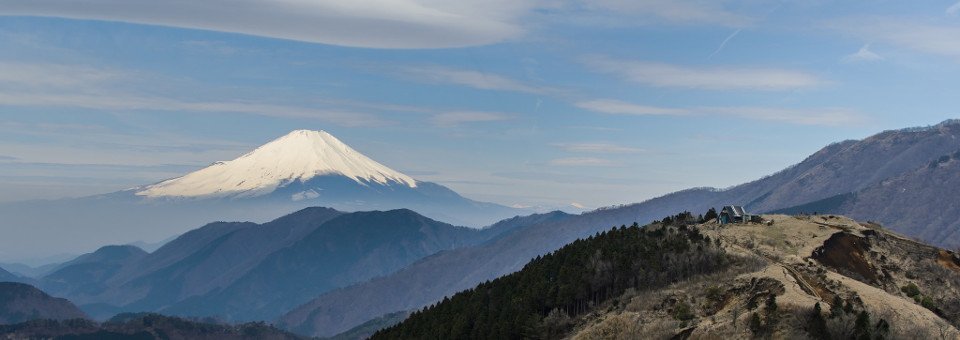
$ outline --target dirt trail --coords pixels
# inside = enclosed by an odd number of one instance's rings
[[[822,301],[824,300],[813,286],[808,283],[798,271],[791,266],[783,263],[778,263],[779,265],[788,270],[798,283],[800,283],[800,286],[804,291]]]

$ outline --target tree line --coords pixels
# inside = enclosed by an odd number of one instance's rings
[[[642,227],[636,225],[615,227],[607,231],[573,242],[554,252],[531,260],[522,270],[481,284],[414,313],[402,323],[378,332],[370,339],[543,339],[558,338],[568,331],[569,323],[550,322],[559,316],[567,319],[590,312],[604,300],[619,296],[628,289],[654,289],[696,275],[722,270],[730,265],[732,259],[719,249],[719,244],[702,235],[692,224],[696,221],[690,213],[685,212]]]

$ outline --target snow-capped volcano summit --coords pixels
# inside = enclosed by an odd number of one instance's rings
[[[285,212],[294,211],[309,206],[322,206],[348,211],[408,208],[435,219],[467,226],[482,226],[525,211],[494,204],[470,200],[437,183],[418,181],[369,158],[324,131],[295,130],[233,160],[220,162],[180,177],[149,185],[129,189],[107,196],[136,203],[138,207],[149,207],[152,214],[169,207],[171,211],[194,210],[198,216],[206,216],[202,222],[213,220],[263,220],[270,208]]]
[[[342,176],[350,179],[361,185],[376,184],[387,186],[401,185],[405,187],[416,188],[418,183],[413,178],[391,169],[363,155],[324,131],[298,130],[289,133],[231,161],[219,162],[181,177],[146,186],[136,191],[136,195],[151,197],[222,197],[230,196],[245,197],[259,196],[271,193],[278,189],[298,182],[302,184],[318,176]],[[315,191],[310,191],[307,196],[317,195]]]
[[[50,239],[50,235],[71,235],[58,238],[57,246],[66,251],[79,252],[107,243],[119,244],[142,240],[160,240],[212,221],[240,221],[265,222],[304,208],[321,206],[344,211],[388,210],[406,208],[436,220],[469,227],[486,226],[505,218],[533,212],[469,199],[440,184],[416,180],[367,157],[324,131],[296,130],[263,145],[233,160],[220,162],[173,179],[110,193],[91,196],[50,201],[31,201],[0,204],[0,215],[6,225],[17,225],[22,239]],[[79,236],[86,233],[99,235],[81,242]],[[13,247],[8,243],[0,245],[0,255]],[[72,234],[64,233],[63,226],[69,226]]]

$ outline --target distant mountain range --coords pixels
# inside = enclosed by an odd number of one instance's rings
[[[17,323],[37,319],[43,319],[62,320],[87,317],[82,311],[65,299],[52,297],[28,284],[13,282],[0,282],[0,325]]]
[[[831,144],[794,166],[758,180],[726,189],[698,188],[676,192],[636,204],[605,208],[575,216],[558,212],[507,219],[484,229],[461,228],[434,220],[407,209],[349,213],[327,208],[308,208],[264,224],[245,222],[216,222],[184,234],[149,255],[131,246],[105,248],[60,266],[39,280],[39,287],[70,299],[95,318],[104,318],[121,311],[153,311],[188,316],[220,315],[233,320],[275,320],[277,325],[310,336],[331,336],[383,315],[419,309],[455,292],[518,270],[531,259],[615,226],[643,223],[684,210],[699,214],[724,205],[744,205],[752,214],[771,211],[842,214],[882,223],[886,228],[943,246],[960,245],[960,210],[950,204],[958,201],[960,178],[960,121],[947,121],[936,126],[888,131],[860,140]],[[332,192],[341,185],[352,188],[342,195],[372,195],[381,197],[409,197],[420,190],[429,186],[354,157],[353,164],[365,164],[362,170],[335,174],[320,171],[311,177],[285,164],[289,159],[257,155],[278,145],[312,145],[306,148],[279,147],[275,150],[315,150],[315,145],[344,149],[319,132],[297,131],[242,157],[240,161],[212,165],[210,170],[112,195],[144,200],[142,204],[116,206],[137,209],[205,209],[210,202],[240,210],[273,211],[296,198],[314,196],[307,191]],[[248,164],[259,164],[272,158],[288,176],[269,177],[249,188],[246,182],[224,182],[225,173],[248,173]],[[314,168],[318,162],[346,162],[309,154],[294,158]],[[230,192],[222,182],[241,188]],[[79,228],[71,232],[98,232]],[[69,210],[59,212],[67,215],[80,212]],[[111,198],[103,198],[104,202],[119,202]],[[456,203],[463,197],[451,196]]]
[[[276,318],[294,307],[330,290],[392,273],[439,251],[480,244],[501,237],[532,224],[566,219],[569,215],[559,212],[509,219],[483,229],[458,227],[427,218],[408,209],[347,213],[328,208],[308,208],[264,224],[216,222],[187,233],[149,254],[133,246],[108,246],[64,264],[38,280],[40,287],[54,295],[69,298],[94,317],[103,319],[117,313],[147,311],[186,316],[205,316],[216,315],[232,320],[260,320]]]
[[[330,336],[385,314],[418,309],[455,292],[518,270],[530,259],[557,249],[563,245],[618,225],[649,221],[683,210],[703,213],[710,208],[728,205],[745,205],[748,212],[757,213],[784,209],[829,199],[835,200],[829,209],[806,209],[805,213],[835,213],[882,222],[886,228],[909,236],[944,235],[948,237],[924,238],[929,243],[944,246],[960,244],[956,224],[960,219],[960,211],[951,205],[960,200],[960,172],[955,171],[960,164],[950,156],[960,149],[960,121],[946,121],[935,126],[883,132],[860,141],[846,141],[829,145],[796,165],[761,179],[727,189],[697,188],[676,192],[640,203],[598,210],[569,219],[530,227],[491,243],[443,252],[388,276],[327,293],[278,319],[277,324],[303,334]]]
[[[210,221],[263,221],[310,206],[324,206],[346,211],[386,210],[404,208],[415,210],[431,218],[463,226],[479,227],[491,224],[501,219],[533,212],[499,205],[470,200],[439,184],[420,181],[389,168],[365,156],[324,131],[296,130],[231,161],[216,162],[207,167],[177,178],[108,194],[72,199],[0,203],[4,237],[0,242],[0,257],[29,254],[36,249],[15,240],[32,239],[45,239],[45,247],[58,248],[63,251],[89,249],[105,243],[122,244],[137,240],[160,240]]]
[[[518,270],[532,258],[558,248],[579,238],[584,238],[614,226],[633,223],[638,220],[653,220],[654,212],[641,206],[591,212],[555,221],[547,221],[527,227],[488,243],[444,251],[425,258],[395,273],[359,284],[331,291],[291,311],[274,322],[279,326],[301,334],[313,336],[331,336],[348,330],[364,322],[389,313],[413,310],[437,301],[460,290],[466,289],[486,280],[492,279]]]
[[[105,282],[108,278],[112,277],[125,266],[135,263],[147,256],[146,252],[134,246],[104,246],[93,253],[87,254],[62,264],[57,267],[49,274],[43,277],[41,284],[44,291],[57,296],[77,296],[97,294],[108,288]]]
[[[20,276],[17,275],[5,270],[2,268],[0,268],[0,282],[16,282],[20,280]]]
[[[951,154],[945,154],[929,162],[927,166],[921,167],[884,180],[861,189],[805,204],[777,210],[777,212],[795,214],[802,212],[810,213],[815,211],[824,214],[838,214],[880,222],[890,229],[942,247],[957,249],[960,245],[960,207],[955,203],[960,201],[960,175],[960,151],[956,151]]]

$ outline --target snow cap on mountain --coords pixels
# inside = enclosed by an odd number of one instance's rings
[[[192,197],[257,196],[267,194],[278,188],[297,181],[304,182],[314,177],[324,175],[339,175],[347,177],[361,184],[374,183],[385,185],[404,185],[412,188],[418,186],[413,178],[391,169],[363,155],[324,131],[297,130],[289,133],[231,161],[220,162],[178,178],[168,180],[141,188],[136,194],[148,197]]]

